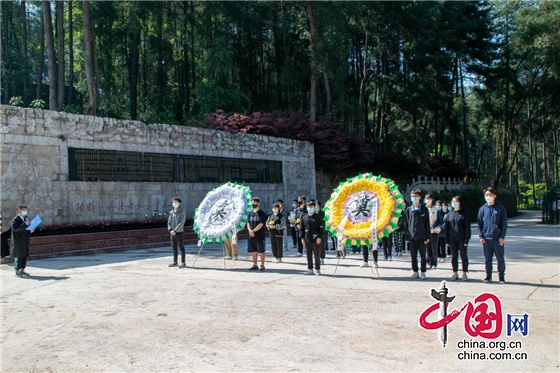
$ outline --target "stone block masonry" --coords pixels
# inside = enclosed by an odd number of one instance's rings
[[[264,211],[270,211],[273,201],[282,198],[287,204],[298,195],[316,196],[314,151],[313,144],[303,141],[248,134],[234,134],[202,128],[145,123],[136,121],[80,115],[44,110],[0,105],[0,142],[1,146],[0,163],[0,210],[3,218],[9,220],[14,216],[17,205],[23,203],[29,205],[30,215],[41,214],[43,225],[125,220],[139,220],[167,214],[171,207],[171,197],[177,196],[181,197],[188,216],[192,216],[207,192],[221,184],[213,182],[133,182],[111,181],[71,181],[69,175],[69,148],[229,158],[233,159],[278,161],[282,163],[282,183],[243,183],[250,187],[254,195],[260,197]]]

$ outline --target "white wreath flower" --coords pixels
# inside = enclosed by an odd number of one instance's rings
[[[193,227],[199,238],[203,243],[212,242],[222,242],[229,239],[239,231],[245,227],[249,214],[252,209],[251,202],[251,192],[249,187],[235,183],[228,182],[209,192],[195,211],[194,223]]]

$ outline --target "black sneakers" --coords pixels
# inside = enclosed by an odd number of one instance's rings
[[[178,266],[177,262],[176,262],[169,264],[168,267],[177,267]]]
[[[487,276],[483,281],[484,283],[488,283],[492,281],[491,277],[489,276]]]
[[[248,270],[257,270],[258,268],[259,267],[255,264],[253,264],[253,266]]]
[[[179,266],[179,268],[186,268],[186,266],[185,262],[182,262]]]
[[[499,282],[500,284],[504,284],[505,282],[505,275],[500,275],[499,278]]]

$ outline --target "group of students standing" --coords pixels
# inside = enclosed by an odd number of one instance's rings
[[[411,192],[411,205],[405,211],[399,223],[399,228],[403,230],[411,252],[412,279],[426,279],[426,268],[436,269],[438,261],[444,261],[446,252],[451,254],[451,259],[453,274],[450,280],[458,280],[458,260],[460,255],[462,266],[462,281],[468,281],[468,247],[471,236],[471,221],[468,213],[460,196],[453,197],[451,210],[445,214],[441,200],[435,203],[432,194],[425,195],[424,204],[420,203],[422,195],[420,190],[416,189]],[[493,257],[496,256],[498,267],[499,283],[505,283],[505,270],[504,245],[508,222],[505,207],[496,201],[496,191],[491,187],[484,190],[486,203],[479,209],[477,220],[479,239],[483,246],[485,261],[486,276],[483,282],[492,282]],[[418,253],[421,259],[420,269],[418,265]]]

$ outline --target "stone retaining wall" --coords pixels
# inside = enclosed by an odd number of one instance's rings
[[[69,181],[68,148],[78,148],[220,157],[240,159],[282,161],[283,182],[274,184],[247,184],[255,195],[261,197],[263,210],[270,210],[272,202],[280,198],[287,201],[298,195],[316,196],[313,143],[288,139],[246,134],[236,134],[199,128],[161,124],[147,124],[137,121],[79,115],[46,110],[0,105],[0,141],[1,145],[0,172],[0,210],[6,224],[15,214],[16,206],[21,203],[28,204],[31,218],[37,213],[41,215],[44,225],[102,221],[137,220],[152,217],[154,213],[166,215],[171,208],[171,198],[179,195],[183,200],[183,206],[191,217],[207,192],[221,184],[215,183],[100,182],[83,182]]]

